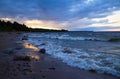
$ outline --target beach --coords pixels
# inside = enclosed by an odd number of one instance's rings
[[[51,57],[49,54],[43,53],[40,52],[40,49],[33,45],[24,41],[28,39],[22,39],[22,34],[24,33],[8,32],[1,32],[0,35],[0,79],[119,79],[119,77],[113,76],[108,74],[104,74],[96,73],[97,72],[93,70],[87,71],[89,70],[78,69],[80,68],[70,66],[65,63],[61,62],[62,61],[56,58]],[[41,44],[41,42],[37,42],[40,44]],[[48,51],[50,50],[45,50]],[[71,61],[70,59],[69,61]]]

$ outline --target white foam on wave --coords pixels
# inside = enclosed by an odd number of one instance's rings
[[[120,77],[120,57],[119,55],[104,53],[90,52],[86,52],[80,49],[73,49],[69,47],[66,49],[70,49],[68,50],[72,52],[73,53],[64,53],[63,50],[67,48],[65,48],[59,45],[57,45],[52,41],[43,41],[45,40],[40,41],[37,39],[35,39],[31,38],[36,36],[31,35],[30,36],[29,40],[25,41],[32,44],[38,47],[39,48],[44,48],[46,49],[46,53],[51,55],[52,57],[60,59],[62,61],[67,64],[71,66],[81,68],[79,69],[92,70],[90,69],[95,70],[99,73],[105,73],[115,75],[119,77]],[[65,39],[69,39],[66,37],[70,37],[68,35],[65,35],[60,37],[60,38],[64,38],[65,37]],[[40,43],[46,43],[46,45],[40,46]],[[42,37],[40,34],[40,36],[36,35],[38,37]],[[48,37],[50,37],[49,34]],[[53,36],[56,37],[56,36],[57,35]]]
[[[58,34],[48,34],[43,33],[39,34],[33,34],[28,37],[34,37],[38,38],[41,37],[54,39],[58,39],[71,40],[79,40],[92,41],[107,41],[107,39],[100,38],[94,37],[81,37],[83,36],[75,37],[71,36],[67,34],[60,35]]]

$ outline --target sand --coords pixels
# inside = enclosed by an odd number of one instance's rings
[[[71,67],[61,62],[60,60],[53,58],[47,54],[41,54],[39,51],[39,49],[32,45],[24,42],[18,38],[23,33],[14,33],[16,32],[9,33],[5,32],[7,33],[0,33],[0,79],[118,79],[120,78],[111,75],[103,74],[99,74],[95,72],[91,72],[89,71],[83,70],[73,67]],[[48,49],[47,51],[49,51]]]

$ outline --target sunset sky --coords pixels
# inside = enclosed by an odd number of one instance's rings
[[[34,28],[39,28],[56,29],[61,29],[61,28],[70,30],[75,31],[81,30],[90,31],[120,31],[120,0],[0,0],[0,19],[2,20],[11,21],[15,21],[26,24],[28,26]]]

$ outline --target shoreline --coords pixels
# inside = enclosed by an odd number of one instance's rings
[[[0,71],[3,71],[1,72],[0,73],[0,79],[118,79],[120,78],[110,75],[100,74],[84,70],[79,69],[74,67],[71,67],[57,59],[53,58],[47,54],[43,54],[39,53],[39,49],[38,49],[32,45],[27,43],[24,43],[19,39],[16,40],[16,37],[19,37],[20,33],[8,32],[10,33],[5,32],[7,33],[0,33],[1,38],[0,41],[1,45],[0,43]],[[8,54],[2,53],[7,49],[9,49],[11,52],[11,49],[13,49],[12,54]],[[27,55],[28,57],[28,58],[26,57]],[[6,40],[3,40],[4,39]]]

